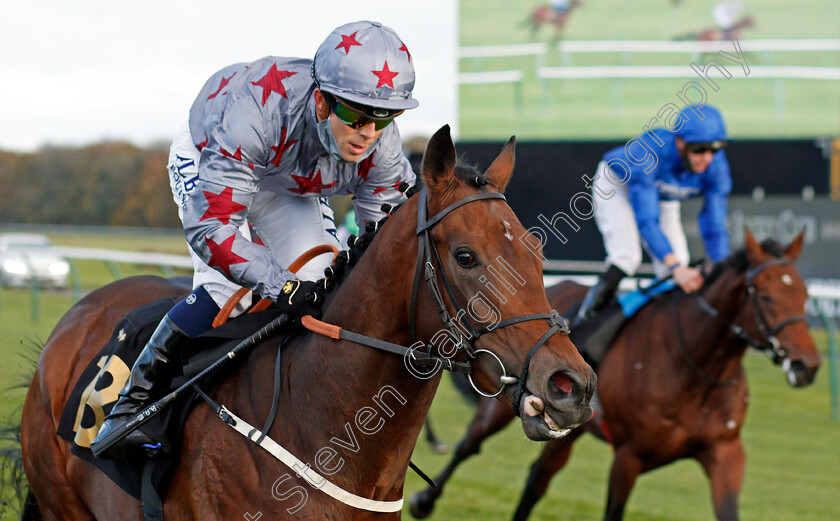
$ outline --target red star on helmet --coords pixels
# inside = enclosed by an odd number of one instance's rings
[[[220,244],[217,243],[210,238],[206,236],[205,241],[211,253],[211,257],[208,262],[209,266],[218,268],[230,277],[231,277],[230,265],[244,262],[248,262],[248,260],[232,252],[232,247],[236,234],[233,234]]]
[[[375,154],[375,150],[371,155],[366,158],[359,163],[358,174],[365,182],[369,175],[371,168],[377,166],[373,162],[373,158]]]
[[[216,218],[223,224],[229,224],[231,215],[247,209],[247,207],[232,200],[233,191],[231,187],[226,187],[221,193],[217,194],[207,191],[202,191],[208,204],[208,208],[199,220],[199,222],[209,219]]]
[[[299,176],[292,174],[291,176],[298,185],[298,188],[290,188],[287,190],[298,194],[317,193],[321,193],[322,189],[334,186],[336,182],[331,183],[326,185],[322,184],[321,171],[319,168],[317,172],[313,172],[310,176]]]
[[[270,147],[272,151],[276,152],[275,156],[270,162],[276,166],[279,166],[283,153],[293,145],[299,141],[297,140],[292,140],[286,141],[287,133],[287,127],[283,126],[281,129],[281,133],[280,142],[277,146],[272,146]]]
[[[220,150],[224,158],[225,157],[229,157],[242,162],[241,144],[233,154],[232,154],[223,148],[220,147]],[[251,163],[247,163],[252,170],[255,166]]]
[[[213,98],[216,97],[219,93],[223,89],[227,86],[231,79],[235,76],[237,72],[234,72],[231,76],[227,78],[223,77],[222,78],[219,88],[214,92],[207,98],[208,100]],[[223,93],[223,95],[225,94],[227,93]]]
[[[282,82],[285,79],[297,73],[297,72],[283,70],[281,71],[277,69],[277,65],[273,64],[264,77],[255,82],[251,82],[253,85],[263,87],[262,104],[264,106],[271,93],[275,92],[288,99],[285,87]]]
[[[345,55],[349,54],[349,51],[352,46],[362,46],[355,38],[357,31],[349,35],[341,35],[342,41],[334,49],[343,48],[345,51]]]
[[[411,61],[411,55],[405,44],[403,43],[402,47],[399,48],[399,50],[404,51],[407,55],[409,62]]]
[[[383,69],[379,71],[374,70],[370,71],[378,77],[378,82],[376,88],[378,88],[386,84],[393,89],[394,88],[393,79],[400,73],[390,71],[388,67],[387,61],[385,61]]]

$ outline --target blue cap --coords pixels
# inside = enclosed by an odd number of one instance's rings
[[[688,143],[722,141],[727,140],[725,125],[719,110],[711,106],[692,106],[684,108],[681,112],[681,118],[684,122],[681,128],[676,131],[676,136],[680,137]],[[704,116],[703,120],[698,116],[698,112]]]

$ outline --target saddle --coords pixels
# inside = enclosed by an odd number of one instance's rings
[[[141,499],[144,468],[148,460],[143,454],[119,460],[105,460],[94,457],[89,447],[105,417],[110,411],[129,376],[130,369],[162,318],[179,298],[166,298],[143,306],[132,311],[117,324],[108,342],[93,359],[77,381],[64,408],[57,431],[60,437],[72,443],[71,452],[97,467],[121,488],[137,499]],[[279,309],[271,308],[240,316],[190,340],[181,351],[183,375],[174,379],[167,393],[177,388],[220,358],[243,339],[256,332],[279,315]],[[146,477],[155,489],[160,489],[177,462],[177,449],[184,425],[199,396],[194,391],[155,416],[140,428],[145,434],[160,442],[166,450],[157,456],[150,475]],[[211,388],[223,371],[218,375],[212,375],[202,384],[205,389]]]
[[[593,316],[581,322],[571,329],[570,338],[584,359],[593,369],[597,368],[615,338],[622,328],[637,312],[654,299],[675,289],[676,285],[670,280],[655,282],[646,287],[620,295],[609,302],[603,309]],[[582,300],[563,312],[563,316],[576,316]]]

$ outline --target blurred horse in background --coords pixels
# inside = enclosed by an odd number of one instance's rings
[[[553,29],[551,41],[555,42],[561,38],[564,29],[571,11],[580,6],[580,0],[569,0],[565,1],[554,1],[550,4],[542,4],[535,7],[529,14],[525,21],[519,25],[530,27],[531,37],[535,38],[540,29],[544,26],[548,26]]]
[[[567,464],[574,441],[586,431],[613,445],[614,457],[610,473],[605,521],[620,521],[638,475],[688,457],[700,462],[710,481],[714,508],[718,521],[736,521],[746,457],[740,436],[748,405],[748,387],[742,361],[749,346],[765,352],[784,372],[791,387],[811,385],[821,360],[805,320],[806,287],[794,264],[802,249],[803,233],[784,248],[772,240],[758,244],[747,230],[746,247],[713,267],[700,293],[689,295],[677,290],[667,293],[645,305],[622,326],[597,368],[600,408],[589,422],[562,439],[546,444],[540,457],[533,464],[513,520],[524,521],[546,491],[551,478]],[[483,398],[464,438],[457,445],[450,463],[435,480],[439,487],[429,488],[411,496],[411,513],[418,518],[428,517],[457,465],[479,451],[482,441],[505,427],[514,418],[511,410]],[[564,315],[575,309],[588,290],[586,286],[567,281],[547,289],[550,304]]]

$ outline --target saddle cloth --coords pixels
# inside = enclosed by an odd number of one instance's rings
[[[620,295],[595,315],[572,328],[570,338],[578,349],[581,355],[595,370],[614,339],[624,325],[647,304],[657,297],[674,290],[676,286],[671,280],[655,283],[647,287]],[[566,317],[576,315],[581,302],[577,302],[570,308],[563,313]]]
[[[64,408],[57,431],[60,437],[72,443],[71,453],[93,464],[124,490],[137,499],[141,499],[141,478],[146,457],[141,454],[121,460],[103,460],[94,457],[89,447],[105,417],[113,407],[130,374],[130,369],[162,318],[176,302],[178,298],[167,298],[146,305],[132,311],[119,322],[108,342],[93,359],[77,381]],[[175,389],[213,363],[242,340],[257,331],[280,314],[275,307],[262,311],[243,315],[192,339],[182,350],[182,361],[184,375],[173,380],[170,390]],[[169,450],[160,454],[152,475],[153,486],[160,491],[177,460],[177,450],[183,426],[197,398],[197,392],[188,393],[141,427],[143,432],[164,445]],[[214,384],[212,377],[202,381],[202,388],[206,391]],[[220,377],[224,370],[213,376]]]

